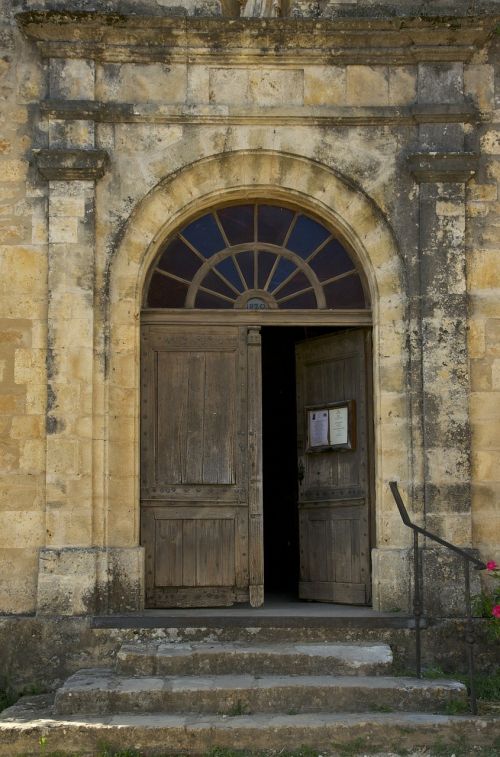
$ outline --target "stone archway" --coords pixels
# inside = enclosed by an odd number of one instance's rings
[[[109,316],[109,371],[106,391],[108,427],[106,431],[108,546],[136,547],[139,537],[138,507],[139,457],[139,318],[144,278],[162,243],[172,231],[190,217],[217,202],[246,198],[263,198],[294,203],[322,218],[340,233],[355,252],[366,276],[373,304],[375,459],[375,488],[377,544],[374,556],[374,598],[376,607],[386,584],[381,581],[381,572],[387,572],[388,559],[401,570],[400,560],[405,556],[406,538],[393,510],[386,483],[396,476],[402,483],[410,480],[410,444],[407,411],[407,328],[403,266],[391,230],[373,202],[357,188],[325,166],[304,158],[286,154],[244,151],[215,156],[195,163],[167,178],[150,193],[133,212],[111,264]],[[119,545],[113,533],[113,523],[122,523]],[[118,446],[122,465],[116,464]]]

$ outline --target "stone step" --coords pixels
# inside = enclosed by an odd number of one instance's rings
[[[428,680],[383,676],[265,676],[239,675],[160,677],[126,677],[101,669],[80,671],[69,678],[55,695],[55,710],[57,714],[98,714],[144,712],[177,712],[216,713],[230,715],[261,712],[303,713],[320,711],[353,712],[387,709],[398,711],[409,710],[439,712],[451,705],[466,702],[466,690],[462,683],[446,680]]]
[[[330,755],[344,754],[359,755],[393,752],[400,753],[406,749],[410,754],[439,744],[441,754],[447,745],[457,748],[458,739],[464,753],[473,754],[477,746],[490,746],[500,738],[500,719],[466,716],[452,716],[423,713],[320,713],[295,715],[277,714],[263,714],[242,716],[165,714],[161,713],[78,717],[74,718],[54,716],[50,707],[37,707],[22,701],[3,713],[0,720],[0,757],[33,757],[41,754],[40,739],[44,737],[48,752],[79,755],[100,752],[104,743],[110,752],[134,749],[144,755],[163,754],[167,743],[169,753],[200,755],[208,753],[215,747],[257,751],[272,750],[276,753],[301,747],[323,751]]]
[[[243,674],[308,675],[378,675],[389,672],[392,664],[392,653],[388,644],[351,644],[331,643],[309,644],[275,643],[249,645],[234,643],[171,643],[160,641],[153,643],[135,643],[122,645],[117,656],[116,670],[121,674],[154,676],[158,675]]]

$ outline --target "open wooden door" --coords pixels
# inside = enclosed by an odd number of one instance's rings
[[[296,347],[299,477],[300,599],[357,604],[367,604],[370,600],[370,544],[369,511],[370,485],[369,460],[369,416],[367,400],[367,351],[369,334],[363,330],[350,330],[299,342]]]
[[[171,326],[160,323],[142,326],[141,401],[141,542],[146,552],[146,607],[195,607],[225,605],[250,600],[255,607],[263,603],[262,501],[260,394],[260,329],[234,326]]]

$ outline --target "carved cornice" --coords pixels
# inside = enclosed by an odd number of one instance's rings
[[[106,123],[202,124],[216,125],[220,124],[241,125],[254,124],[287,125],[349,126],[433,123],[469,123],[479,121],[480,115],[474,106],[467,103],[457,105],[348,107],[344,106],[284,106],[252,107],[204,104],[195,106],[84,101],[47,100],[41,103],[41,111],[44,116],[62,120],[89,120]]]
[[[451,182],[465,183],[473,177],[477,171],[479,156],[471,152],[450,152],[446,153],[430,152],[428,153],[416,153],[408,157],[408,163],[410,171],[418,183]]]
[[[233,65],[248,65],[255,61],[300,66],[312,63],[335,64],[349,63],[382,64],[414,63],[420,61],[467,61],[489,39],[500,20],[500,15],[436,17],[337,17],[330,19],[291,18],[281,19],[202,17],[136,16],[82,12],[33,11],[17,14],[17,22],[24,33],[36,43],[42,55],[48,57],[88,58],[108,62],[190,62]]]
[[[96,149],[41,149],[34,152],[34,158],[36,166],[42,178],[49,181],[82,181],[97,180],[103,176],[108,166],[109,160],[108,154],[104,150]]]

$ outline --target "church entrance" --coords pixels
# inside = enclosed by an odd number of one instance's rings
[[[264,569],[265,575],[265,592],[308,600],[368,604],[371,595],[369,550],[370,544],[369,472],[371,467],[369,388],[365,379],[370,335],[366,330],[305,327],[283,328],[263,327],[262,332]],[[358,417],[350,419],[350,441],[320,438],[321,445],[311,447],[311,426],[317,407],[320,413],[316,427],[321,430],[322,417],[332,409],[335,418],[346,414],[347,402],[347,414],[355,412]]]
[[[309,600],[366,604],[370,602],[370,508],[372,484],[369,311],[361,274],[342,242],[319,222],[294,209],[256,203],[216,209],[190,224],[165,244],[148,277],[142,321],[141,398],[141,541],[146,551],[146,607],[226,606],[243,601],[259,607],[270,592]]]

